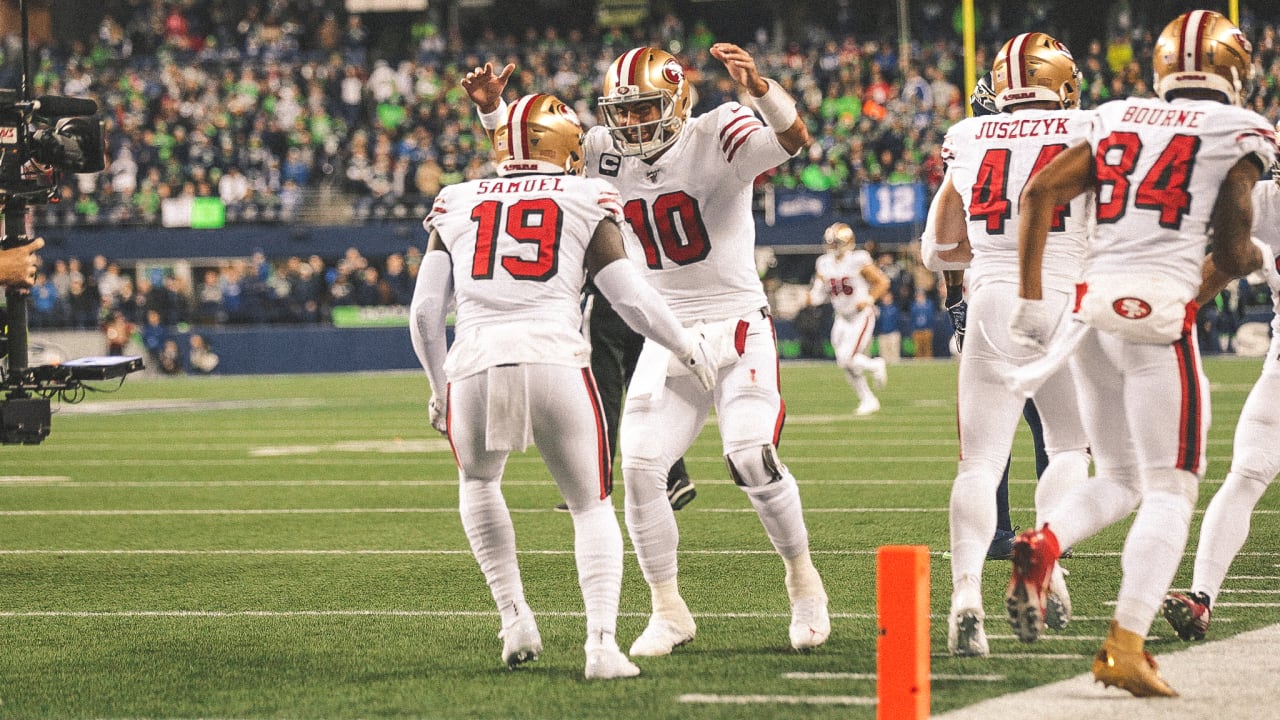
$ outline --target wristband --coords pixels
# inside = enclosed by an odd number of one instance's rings
[[[506,123],[506,118],[508,107],[505,99],[500,99],[498,106],[492,111],[487,113],[477,110],[481,125],[485,130],[492,131],[497,129]]]
[[[764,95],[753,99],[755,107],[767,125],[777,132],[783,132],[790,128],[798,116],[795,100],[774,80],[766,79],[768,89]]]

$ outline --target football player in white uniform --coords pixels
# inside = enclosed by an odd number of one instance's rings
[[[1018,291],[1017,201],[1028,180],[1056,155],[1085,137],[1090,115],[1079,110],[1080,73],[1069,51],[1053,37],[1036,32],[1019,34],[1005,43],[993,62],[992,79],[997,114],[963,120],[949,129],[942,150],[949,172],[939,194],[936,237],[941,260],[969,263],[964,277],[969,291],[967,318],[969,328],[960,360],[958,384],[959,464],[950,499],[950,542],[953,590],[948,625],[948,650],[959,656],[987,656],[981,588],[981,572],[997,523],[996,496],[1026,399],[1010,390],[1003,379],[1013,369],[1037,358],[1007,337],[1008,317]],[[1062,368],[1040,387],[1033,398],[1041,415],[1049,463],[1036,488],[1036,511],[1041,514],[1061,497],[1064,489],[1088,477],[1088,443],[1081,423],[1074,382],[1069,369]],[[1083,195],[1059,210],[1047,261],[1047,301],[1060,313],[1068,307],[1081,271],[1087,244],[1091,197]],[[1053,627],[1064,627],[1071,611],[1059,568],[1050,614]]]
[[[760,117],[734,101],[691,118],[692,91],[678,60],[656,48],[637,48],[621,54],[608,70],[599,104],[605,123],[591,128],[585,137],[586,175],[610,179],[620,190],[624,212],[638,241],[630,255],[684,325],[699,328],[715,346],[718,384],[714,392],[705,390],[686,373],[668,369],[669,352],[654,342],[646,343],[629,386],[620,432],[627,526],[654,605],[649,624],[630,649],[631,655],[662,656],[694,638],[696,624],[677,587],[678,526],[666,493],[666,471],[693,443],[714,406],[729,474],[748,495],[785,567],[785,582],[791,604],[790,642],[797,649],[810,649],[824,643],[830,630],[826,590],[812,561],[797,483],[776,452],[786,412],[779,390],[778,355],[770,310],[754,261],[755,232],[751,207],[753,178],[786,160],[812,141],[790,95],[778,83],[761,77],[750,54],[734,44],[716,43],[710,50],[749,96]],[[488,128],[502,108],[501,93],[514,67],[497,72],[488,64],[470,71],[462,82]]]
[[[1235,25],[1217,12],[1198,10],[1178,16],[1161,32],[1153,53],[1155,99],[1131,98],[1107,103],[1098,108],[1086,141],[1067,149],[1032,179],[1024,192],[1020,226],[1021,290],[1008,331],[1028,347],[1043,348],[1060,324],[1048,358],[1068,355],[1077,372],[1083,413],[1095,462],[1095,478],[1073,489],[1044,518],[1046,525],[1023,533],[1015,545],[1013,573],[1007,598],[1011,612],[1042,615],[1044,593],[1060,547],[1072,544],[1125,517],[1137,507],[1121,556],[1122,578],[1109,634],[1093,663],[1094,678],[1139,696],[1175,696],[1143,645],[1180,562],[1205,465],[1204,443],[1210,418],[1208,385],[1201,366],[1194,320],[1201,288],[1258,269],[1264,259],[1250,240],[1251,188],[1276,155],[1272,124],[1241,106],[1253,68],[1250,43]],[[1044,292],[1042,266],[1048,234],[1059,206],[1089,189],[1097,189],[1096,226],[1077,307],[1069,322],[1062,322]],[[1205,244],[1212,244],[1214,272],[1203,276]]]
[[[577,177],[582,165],[581,128],[573,111],[552,95],[529,95],[512,104],[506,121],[494,134],[498,179],[469,181],[442,189],[423,225],[431,233],[411,308],[411,337],[433,392],[429,404],[431,425],[448,436],[459,468],[462,524],[502,617],[503,660],[510,666],[536,659],[542,648],[536,622],[523,593],[511,518],[499,486],[508,455],[536,444],[572,513],[578,573],[587,615],[586,678],[632,677],[640,672],[616,646],[615,631],[623,567],[622,539],[612,503],[608,441],[581,325],[579,297],[588,275],[633,327],[667,349],[691,372],[689,383],[708,390],[716,380],[705,345],[696,332],[684,328],[624,255],[622,210],[616,190],[606,181]],[[445,318],[451,299],[456,302],[455,342],[446,351]]]
[[[1276,259],[1280,257],[1280,177],[1273,166],[1273,182],[1257,182],[1252,193],[1253,218],[1252,235],[1264,254],[1263,272],[1270,288],[1275,313],[1271,323],[1271,343],[1259,378],[1249,393],[1236,426],[1231,467],[1225,480],[1210,502],[1203,517],[1189,592],[1168,593],[1163,604],[1162,613],[1183,640],[1203,640],[1209,626],[1211,606],[1218,596],[1230,565],[1249,535],[1252,511],[1269,485],[1280,472],[1280,452],[1276,448],[1276,429],[1280,424],[1280,274]],[[1203,289],[1198,299],[1202,304],[1211,301],[1221,288],[1211,286]]]
[[[831,337],[837,365],[844,371],[859,400],[856,415],[870,415],[880,410],[880,403],[869,385],[868,376],[881,388],[888,378],[884,358],[870,358],[865,352],[872,342],[878,300],[889,291],[890,281],[876,265],[866,250],[855,247],[856,239],[853,229],[845,223],[835,223],[824,231],[825,252],[816,261],[812,285],[806,297],[806,304],[810,306],[831,303],[834,314]]]

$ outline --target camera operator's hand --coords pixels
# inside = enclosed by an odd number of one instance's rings
[[[45,245],[43,238],[36,238],[30,242],[15,248],[0,250],[0,285],[18,288],[29,288],[34,285],[35,278],[39,263],[36,252]]]

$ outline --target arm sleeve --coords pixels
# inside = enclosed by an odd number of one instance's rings
[[[410,333],[414,350],[425,372],[433,393],[444,394],[447,382],[444,366],[447,353],[445,328],[449,302],[452,295],[452,263],[448,253],[436,250],[427,253],[422,262],[410,308]]]
[[[619,316],[634,330],[666,347],[681,358],[688,358],[696,347],[691,333],[682,326],[654,289],[646,283],[630,260],[620,259],[608,264],[595,275],[594,284],[603,293]]]
[[[939,201],[943,188],[948,187],[949,173],[944,177],[939,190],[932,199],[928,210],[925,228],[921,237],[921,256],[925,267],[933,271],[962,270],[967,269],[969,264],[964,262],[946,262],[937,256],[940,251],[950,250],[958,247],[958,243],[942,246],[937,243],[936,232],[936,219]]]

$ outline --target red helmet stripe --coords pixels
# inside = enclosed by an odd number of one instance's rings
[[[1210,16],[1206,11],[1197,10],[1188,13],[1179,38],[1179,58],[1178,69],[1183,71],[1192,70],[1202,70],[1199,49],[1202,41],[1207,31],[1207,27]]]
[[[511,158],[517,160],[527,160],[530,155],[527,133],[527,122],[532,109],[543,96],[536,94],[520,98],[509,110],[508,125],[508,140],[510,144]]]
[[[1009,87],[1015,89],[1025,88],[1027,84],[1026,65],[1024,55],[1026,44],[1032,33],[1022,33],[1014,37],[1011,42],[1007,60],[1009,79]]]
[[[649,48],[637,48],[625,53],[619,61],[617,65],[618,71],[618,75],[615,79],[615,86],[632,85],[636,85],[636,79],[635,79],[640,57]]]

